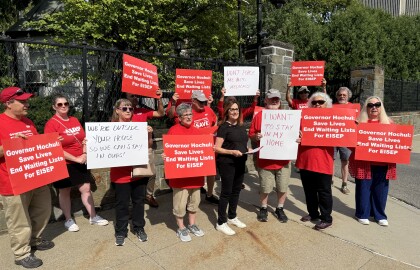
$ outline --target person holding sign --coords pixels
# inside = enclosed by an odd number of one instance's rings
[[[306,222],[321,219],[320,223],[315,225],[315,229],[322,230],[331,226],[333,220],[331,215],[332,211],[333,203],[331,185],[334,163],[333,159],[334,149],[333,147],[327,147],[307,146],[299,145],[298,154],[296,162],[296,167],[300,169],[300,173],[306,201],[307,208],[309,215],[302,217],[301,221]],[[316,92],[311,97],[308,102],[309,108],[332,108],[332,101],[326,93]],[[306,135],[301,133],[302,137]]]
[[[65,217],[65,221],[64,225],[67,230],[71,232],[75,232],[79,231],[79,227],[72,218],[71,213],[71,200],[70,196],[71,188],[75,186],[80,190],[82,202],[90,216],[89,220],[90,224],[94,224],[102,226],[108,225],[108,221],[96,214],[93,198],[90,186],[90,174],[87,169],[86,164],[87,159],[85,139],[85,133],[77,118],[68,116],[69,108],[69,103],[67,98],[61,94],[54,97],[52,107],[56,113],[46,124],[44,128],[44,133],[49,133],[56,132],[64,138],[61,143],[63,148],[69,174],[69,178],[63,179],[52,184],[59,192],[59,203]]]
[[[230,96],[225,99],[226,88],[225,90],[224,86],[221,90],[221,96],[217,104],[218,114],[219,112],[219,117],[223,119],[224,117],[224,107],[225,103],[231,102],[235,102],[237,101],[235,97],[234,96]],[[246,108],[241,108],[241,116],[242,118],[246,118],[251,115],[253,115],[256,104],[257,105],[260,94],[260,90],[257,90],[253,100],[253,102],[250,107]]]
[[[389,179],[395,180],[397,176],[395,163],[388,163],[364,161],[351,158],[349,168],[351,176],[355,178],[356,184],[356,206],[355,215],[357,219],[362,225],[369,225],[369,217],[373,215],[373,218],[382,226],[388,226],[387,216],[385,210],[389,187]],[[391,124],[394,122],[387,115],[381,99],[375,96],[371,96],[366,99],[358,119],[358,123],[383,124]]]
[[[43,186],[18,195],[13,195],[12,189],[1,140],[16,138],[16,140],[26,139],[30,136],[38,134],[33,122],[26,117],[29,107],[28,99],[34,95],[26,93],[21,89],[17,87],[9,87],[2,90],[0,94],[0,102],[4,104],[6,110],[0,116],[0,195],[2,195],[3,203],[11,245],[15,260],[15,264],[23,266],[25,268],[35,268],[40,266],[44,263],[32,253],[31,250],[47,250],[54,247],[54,242],[40,238],[49,220],[51,213],[51,196],[48,186]]]
[[[165,114],[162,100],[161,99],[162,95],[162,91],[160,89],[156,91],[156,95],[160,97],[157,100],[158,106],[158,110],[156,111],[147,108],[143,108],[139,107],[139,98],[137,95],[130,93],[125,93],[126,97],[132,104],[134,108],[134,115],[146,115],[148,121],[154,118],[162,118]],[[154,196],[155,176],[149,178],[147,186],[147,192],[146,196],[145,203],[149,204],[149,206],[157,208],[159,205]]]
[[[245,172],[245,165],[247,157],[246,153],[248,149],[247,145],[248,139],[246,130],[243,124],[242,112],[237,101],[230,101],[225,103],[222,123],[218,129],[215,145],[215,150],[218,154],[217,159],[217,164],[221,179],[221,190],[220,199],[218,207],[218,220],[216,226],[217,230],[227,235],[234,235],[235,231],[230,228],[227,224],[231,224],[243,229],[247,226],[237,218],[236,212]],[[228,215],[225,214],[228,208]]]
[[[181,179],[169,179],[169,185],[173,190],[173,213],[176,219],[177,225],[178,225],[177,234],[181,241],[186,242],[192,241],[191,240],[190,232],[196,236],[200,237],[204,235],[204,233],[196,224],[196,214],[199,209],[198,207],[201,199],[200,196],[200,189],[204,184],[204,176],[192,177]],[[192,125],[192,120],[193,116],[191,106],[185,103],[182,103],[175,109],[179,119],[179,123],[170,128],[167,135],[183,135],[187,136],[192,135],[201,135],[201,132],[197,128]],[[183,218],[188,210],[188,219],[189,223],[188,227],[185,227]],[[163,157],[165,159],[164,154]]]
[[[288,221],[288,218],[283,209],[287,196],[287,192],[290,179],[290,173],[289,160],[277,160],[261,159],[258,152],[257,163],[257,169],[259,174],[260,184],[260,200],[261,206],[257,218],[261,222],[268,222],[268,196],[275,186],[277,194],[277,206],[275,212],[277,217],[280,222],[284,223]],[[262,121],[262,110],[253,118],[249,131],[249,138],[259,146],[262,135],[261,131]],[[281,93],[276,89],[271,89],[267,91],[265,101],[265,109],[270,110],[277,110],[281,108]]]
[[[148,178],[132,178],[131,176],[132,166],[126,166],[122,167],[112,167],[110,171],[110,176],[112,184],[115,190],[116,203],[115,207],[116,219],[115,229],[116,245],[120,246],[124,245],[128,231],[129,209],[130,197],[132,204],[132,223],[134,233],[141,242],[147,241],[148,237],[144,229],[145,224],[144,213],[144,202],[146,194],[146,189]],[[124,122],[139,121],[142,119],[134,119],[133,114],[134,109],[131,102],[126,99],[118,99],[115,104],[112,119],[113,122]],[[150,148],[153,142],[152,137],[153,129],[148,125],[148,135],[149,133],[148,147]]]
[[[298,98],[296,99],[292,99],[290,95],[290,92],[292,88],[293,87],[291,82],[289,82],[287,86],[286,96],[286,100],[288,103],[289,107],[295,110],[300,109],[307,108],[308,106],[308,99],[310,92],[307,86],[303,86],[299,88],[298,93]],[[323,77],[322,82],[323,93],[326,93],[326,81]]]

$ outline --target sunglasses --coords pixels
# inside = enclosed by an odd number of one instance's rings
[[[378,108],[381,107],[381,102],[377,102],[375,103],[368,103],[367,106],[369,108],[373,108],[374,107]]]
[[[323,105],[325,102],[325,100],[314,100],[310,102],[312,103],[310,104],[315,105]]]
[[[128,112],[126,111],[133,112],[134,110],[134,108],[132,107],[120,107],[118,109],[123,111],[124,112]]]
[[[25,93],[22,89],[18,89],[9,99],[11,99],[16,96],[20,96],[24,94]]]
[[[58,103],[57,102],[56,107],[64,107],[62,106],[66,107],[69,106],[69,103],[67,102],[63,103]]]

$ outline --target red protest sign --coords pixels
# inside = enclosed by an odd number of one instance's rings
[[[409,149],[412,145],[414,127],[409,125],[383,124],[361,123],[358,125],[357,138],[357,144],[355,154],[355,159],[360,160],[373,161],[391,163],[410,164],[410,155],[411,151]]]
[[[318,86],[322,84],[322,80],[324,76],[324,71],[325,61],[299,61],[295,62],[292,62],[291,69],[291,84],[294,86],[303,86],[301,85],[310,86]]]
[[[318,146],[331,146],[352,147],[356,146],[357,139],[356,132],[357,127],[356,122],[356,114],[355,110],[351,109],[334,108],[334,109],[327,108],[323,109],[317,108],[306,108],[302,110],[302,117],[301,130],[303,131],[301,145]]]
[[[58,133],[49,133],[47,134],[30,136],[27,140],[19,139],[8,139],[2,141],[3,145],[4,153],[10,181],[15,196],[34,189],[68,177],[68,173],[61,144],[57,141]]]
[[[157,98],[156,92],[159,88],[157,69],[157,67],[147,62],[123,53],[123,63],[122,86],[122,92],[126,92],[148,97]]]
[[[203,70],[181,69],[176,69],[176,81],[175,92],[179,94],[179,99],[191,99],[192,91],[197,90],[201,90],[207,98],[211,94],[212,80],[212,70]]]
[[[178,135],[163,135],[163,146],[165,157],[164,164],[166,179],[185,178],[199,176],[216,175],[215,159],[215,155],[213,147],[213,135],[194,135],[190,136]]]
[[[352,103],[342,104],[336,103],[338,104],[333,104],[333,108],[345,108],[352,109],[356,110],[356,118],[358,118],[360,114],[360,103]]]

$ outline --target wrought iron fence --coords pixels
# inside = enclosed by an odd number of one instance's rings
[[[389,79],[384,80],[384,103],[385,107],[388,112],[399,112],[416,111],[420,110],[420,82],[414,82]]]

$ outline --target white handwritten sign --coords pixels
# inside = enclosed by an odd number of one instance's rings
[[[301,110],[263,110],[261,132],[262,136],[260,146],[264,146],[260,150],[260,159],[283,160],[291,160],[296,159],[297,155],[298,145],[296,141],[298,139],[300,126]]]
[[[86,124],[87,154],[87,169],[98,168],[118,167],[125,166],[148,164],[148,143],[147,122],[91,122]]]
[[[226,90],[225,96],[254,96],[259,88],[259,67],[241,66],[236,66],[234,67],[224,67],[224,86]]]

